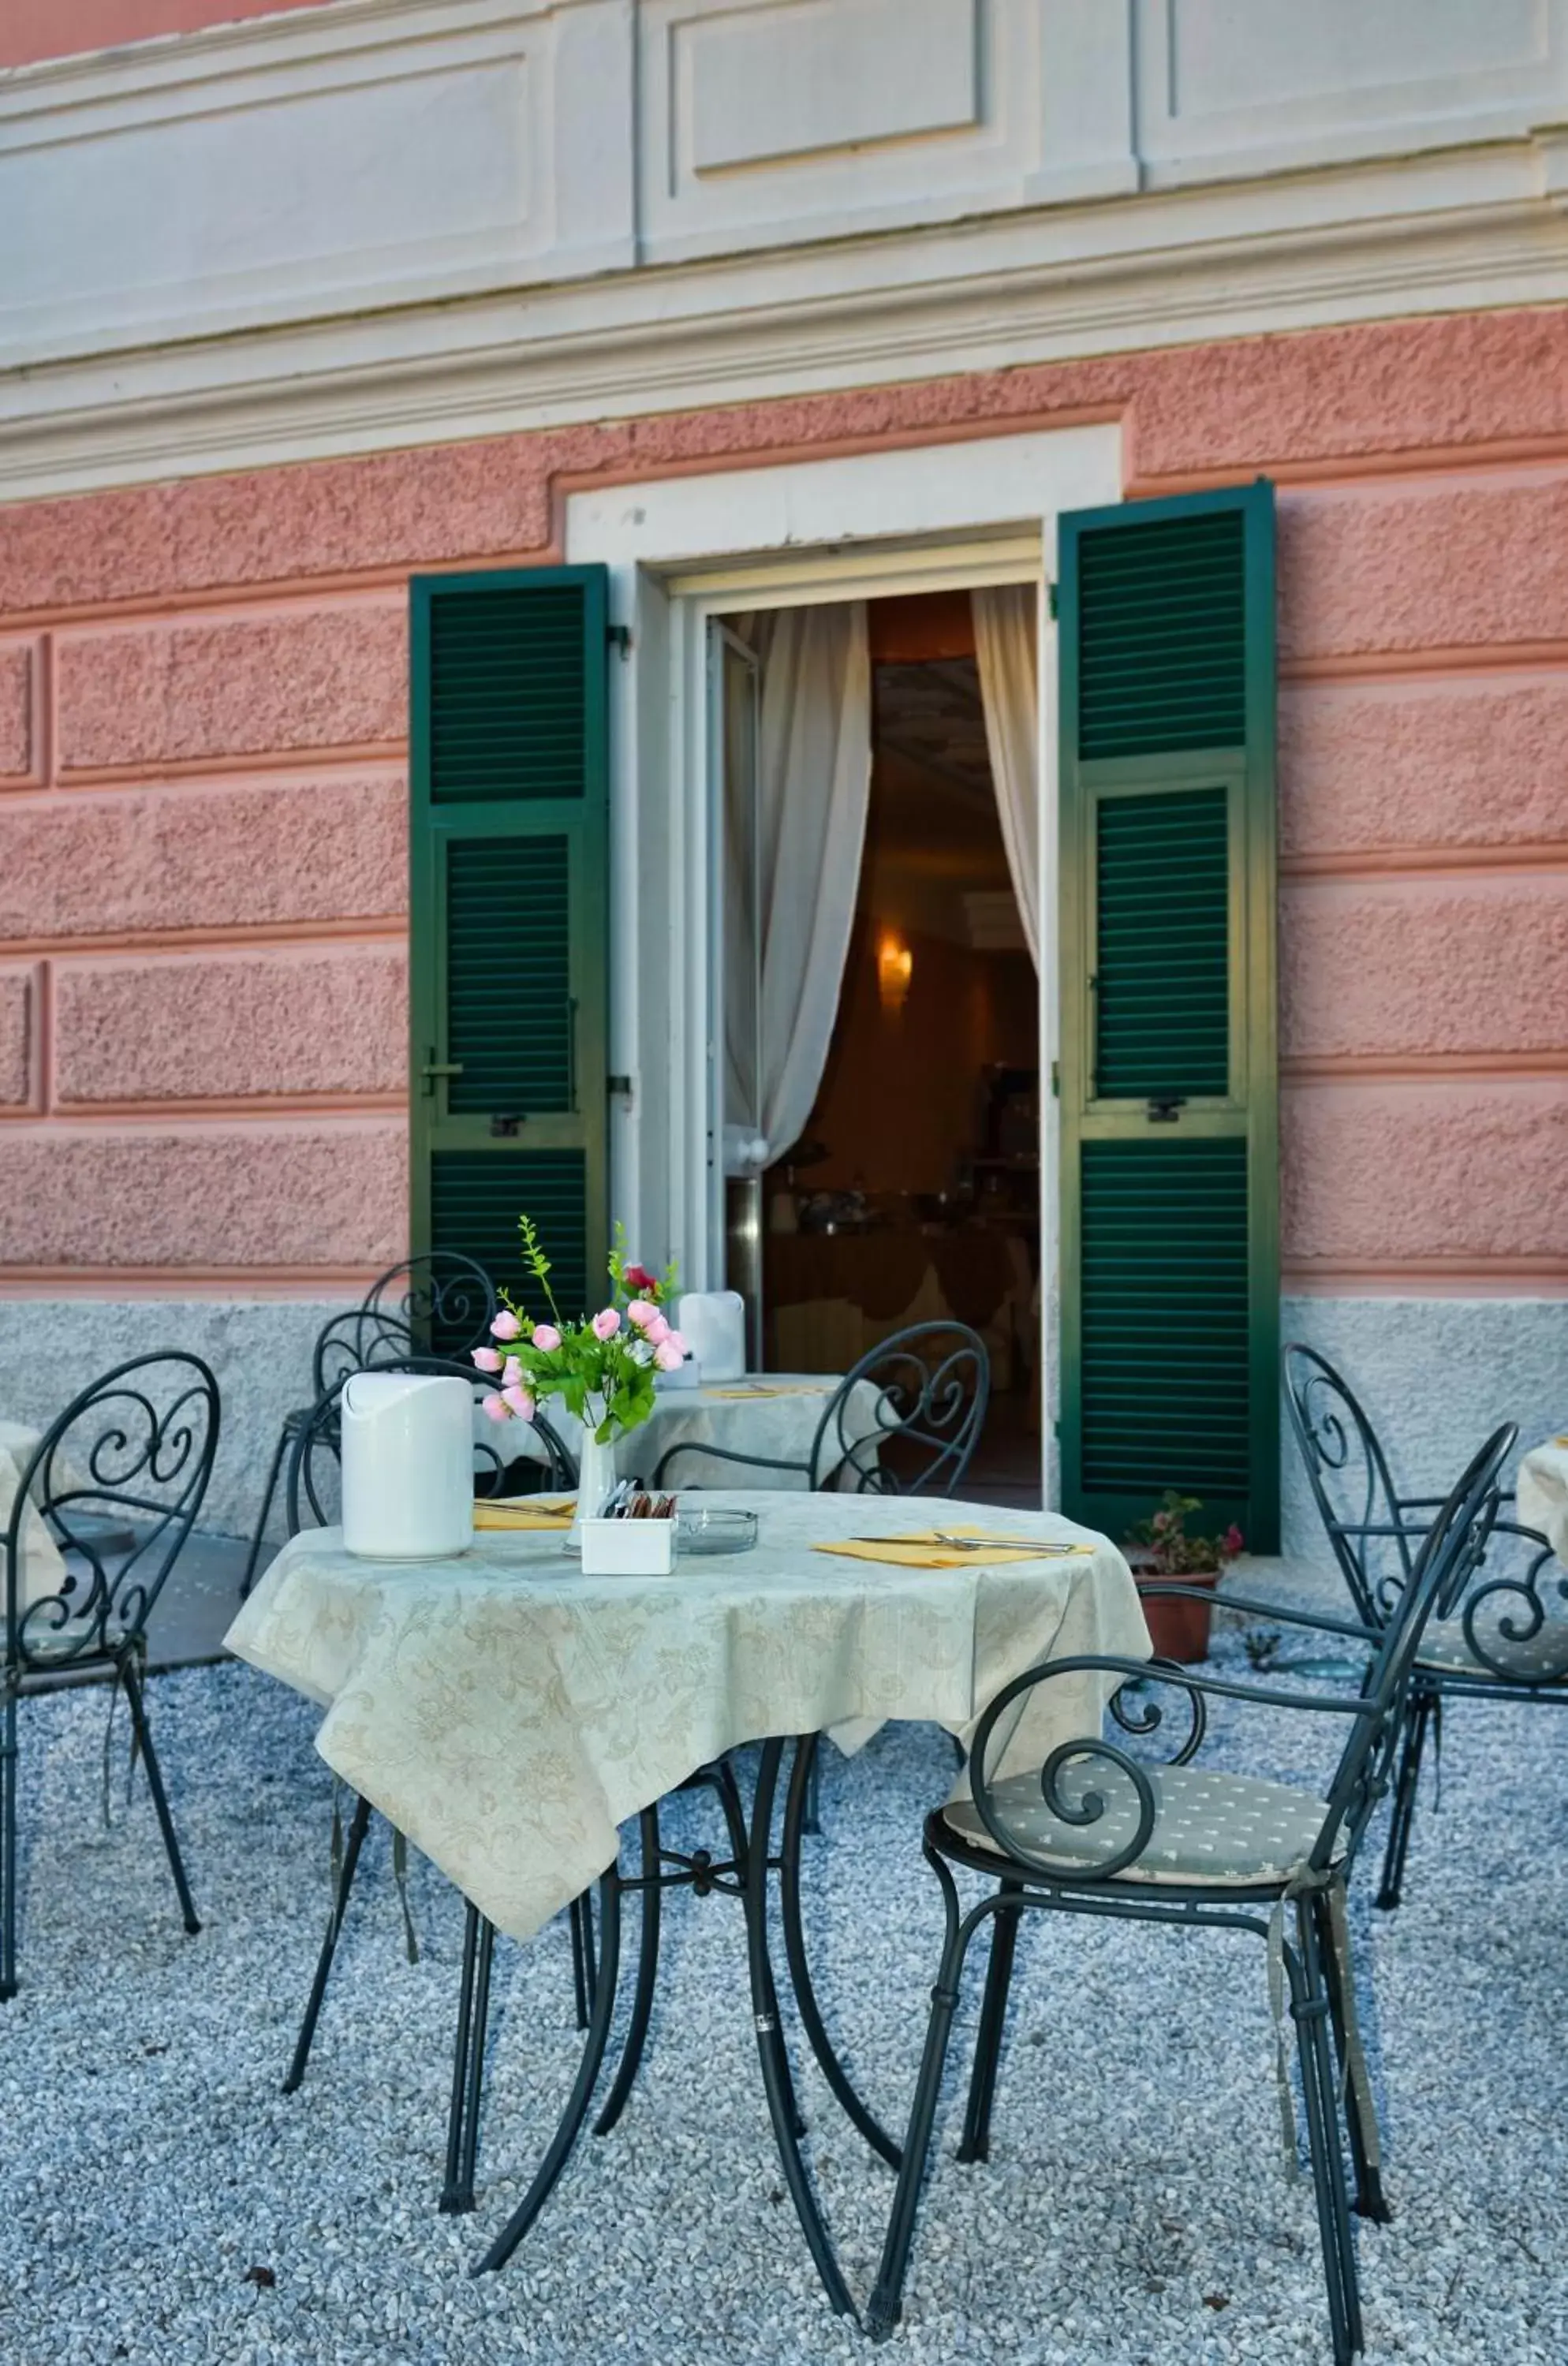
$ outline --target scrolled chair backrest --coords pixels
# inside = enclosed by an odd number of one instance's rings
[[[333,1315],[318,1335],[312,1362],[313,1396],[318,1399],[353,1370],[389,1368],[413,1355],[459,1358],[485,1341],[498,1305],[494,1284],[478,1262],[457,1252],[436,1251],[410,1257],[378,1276],[358,1306]]]
[[[341,1517],[341,1393],[353,1371],[344,1371],[321,1393],[295,1437],[287,1468],[285,1495],[288,1533],[292,1538],[307,1527],[336,1525]],[[404,1355],[401,1358],[378,1359],[372,1369],[378,1372],[460,1378],[469,1386],[477,1408],[494,1387],[493,1377],[478,1372],[471,1365],[439,1358]],[[507,1448],[516,1425],[509,1422],[474,1438],[475,1496],[499,1493],[502,1475],[515,1457]],[[544,1448],[550,1482],[564,1489],[576,1488],[578,1471],[557,1432],[541,1412],[529,1425]]]
[[[5,1563],[6,1664],[14,1673],[41,1665],[58,1673],[135,1643],[196,1519],[209,1480],[219,1436],[221,1406],[216,1377],[200,1357],[167,1349],[130,1359],[96,1379],[55,1418],[21,1471],[3,1541]],[[54,1574],[52,1547],[61,1556],[62,1573]]]
[[[953,1321],[931,1321],[893,1335],[868,1352],[841,1380],[818,1427],[811,1458],[811,1486],[884,1493],[950,1493],[962,1480],[981,1434],[989,1397],[989,1358],[984,1342],[970,1327]]]
[[[1378,1652],[1363,1681],[1362,1696],[1374,1709],[1348,1737],[1328,1796],[1328,1814],[1312,1858],[1314,1866],[1325,1866],[1342,1843],[1345,1858],[1352,1856],[1373,1809],[1388,1786],[1412,1675],[1426,1629],[1432,1619],[1450,1617],[1483,1560],[1499,1508],[1501,1473],[1518,1436],[1516,1424],[1496,1428],[1454,1485],[1416,1552],[1410,1579],[1383,1631]]]
[[[1160,1735],[1159,1763],[1183,1764],[1194,1756],[1205,1732],[1207,1697],[1227,1696],[1304,1713],[1330,1709],[1350,1727],[1304,1868],[1316,1875],[1350,1859],[1387,1785],[1421,1637],[1432,1616],[1448,1616],[1483,1558],[1498,1506],[1500,1472],[1517,1434],[1509,1425],[1494,1433],[1457,1482],[1414,1556],[1411,1577],[1390,1615],[1354,1708],[1341,1696],[1331,1702],[1214,1676],[1190,1678],[1168,1662],[1132,1673],[1124,1661],[1088,1653],[1027,1670],[998,1693],[976,1726],[970,1755],[971,1787],[976,1811],[998,1847],[1023,1869],[1051,1877],[1096,1882],[1111,1878],[1141,1858],[1156,1828],[1158,1802],[1148,1763],[1131,1744]],[[1037,1810],[1000,1772],[1029,1694],[1042,1684],[1073,1675],[1098,1679],[1107,1695],[1110,1715],[1129,1741],[1087,1733],[1056,1745],[1023,1793],[1037,1792],[1055,1824],[1084,1835],[1082,1850],[1071,1857],[1031,1840],[1028,1825]],[[1181,1721],[1173,1746],[1167,1740],[1173,1697]]]
[[[1331,1547],[1361,1620],[1381,1628],[1410,1582],[1421,1538],[1419,1527],[1412,1532],[1402,1515],[1387,1461],[1371,1421],[1343,1376],[1317,1350],[1298,1342],[1286,1346],[1282,1358],[1288,1413],[1314,1498]]]

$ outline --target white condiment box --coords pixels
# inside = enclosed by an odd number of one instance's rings
[[[581,1570],[587,1575],[669,1575],[673,1570],[676,1527],[675,1518],[608,1519],[590,1518],[580,1522]]]

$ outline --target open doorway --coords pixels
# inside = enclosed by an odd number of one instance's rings
[[[772,1370],[841,1372],[884,1338],[910,1324],[949,1315],[978,1331],[991,1357],[993,1406],[965,1492],[998,1503],[1039,1503],[1041,1487],[1040,999],[1034,953],[1014,881],[1034,853],[1005,835],[993,759],[1009,719],[998,713],[998,613],[1027,647],[1032,699],[1033,592],[1009,587],[1012,611],[985,610],[985,681],[971,593],[960,591],[874,599],[863,604],[864,686],[859,718],[863,824],[844,874],[830,877],[848,925],[840,977],[819,1026],[826,1050],[806,1112],[783,1156],[746,1160],[765,1138],[758,1020],[767,907],[765,821],[758,821],[761,683],[769,637],[753,618],[725,619],[716,651],[723,692],[716,738],[726,785],[722,927],[728,1044],[724,1110],[730,1169],[726,1205],[727,1279],[748,1298],[756,1362]],[[1032,763],[1033,715],[1024,729]]]

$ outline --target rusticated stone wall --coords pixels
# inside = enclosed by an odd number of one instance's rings
[[[404,587],[411,569],[548,560],[566,490],[587,483],[965,437],[1088,417],[1122,419],[1131,496],[1271,474],[1280,485],[1281,902],[1284,1244],[1288,1288],[1320,1299],[1562,1298],[1568,1257],[1568,316],[1531,311],[1342,330],[790,400],[82,496],[0,509],[0,1292],[57,1304],[62,1294],[328,1301],[404,1245]]]

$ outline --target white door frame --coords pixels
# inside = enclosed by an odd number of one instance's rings
[[[688,1287],[710,1287],[714,1041],[717,992],[710,912],[714,819],[707,730],[706,623],[716,614],[1009,581],[1054,580],[1057,513],[1121,499],[1121,430],[1108,423],[682,477],[575,493],[566,501],[565,559],[609,567],[611,615],[631,637],[613,671],[611,697],[611,1069],[632,1087],[611,1101],[611,1201],[640,1256],[676,1256]],[[1055,1102],[1043,1088],[1057,1053],[1057,964],[1044,959],[1040,975],[1042,1322],[1046,1406],[1055,1402],[1057,1221]],[[1041,599],[1041,907],[1052,943],[1056,898],[1055,626]],[[1055,1493],[1051,1421],[1045,1421],[1048,1501]]]

